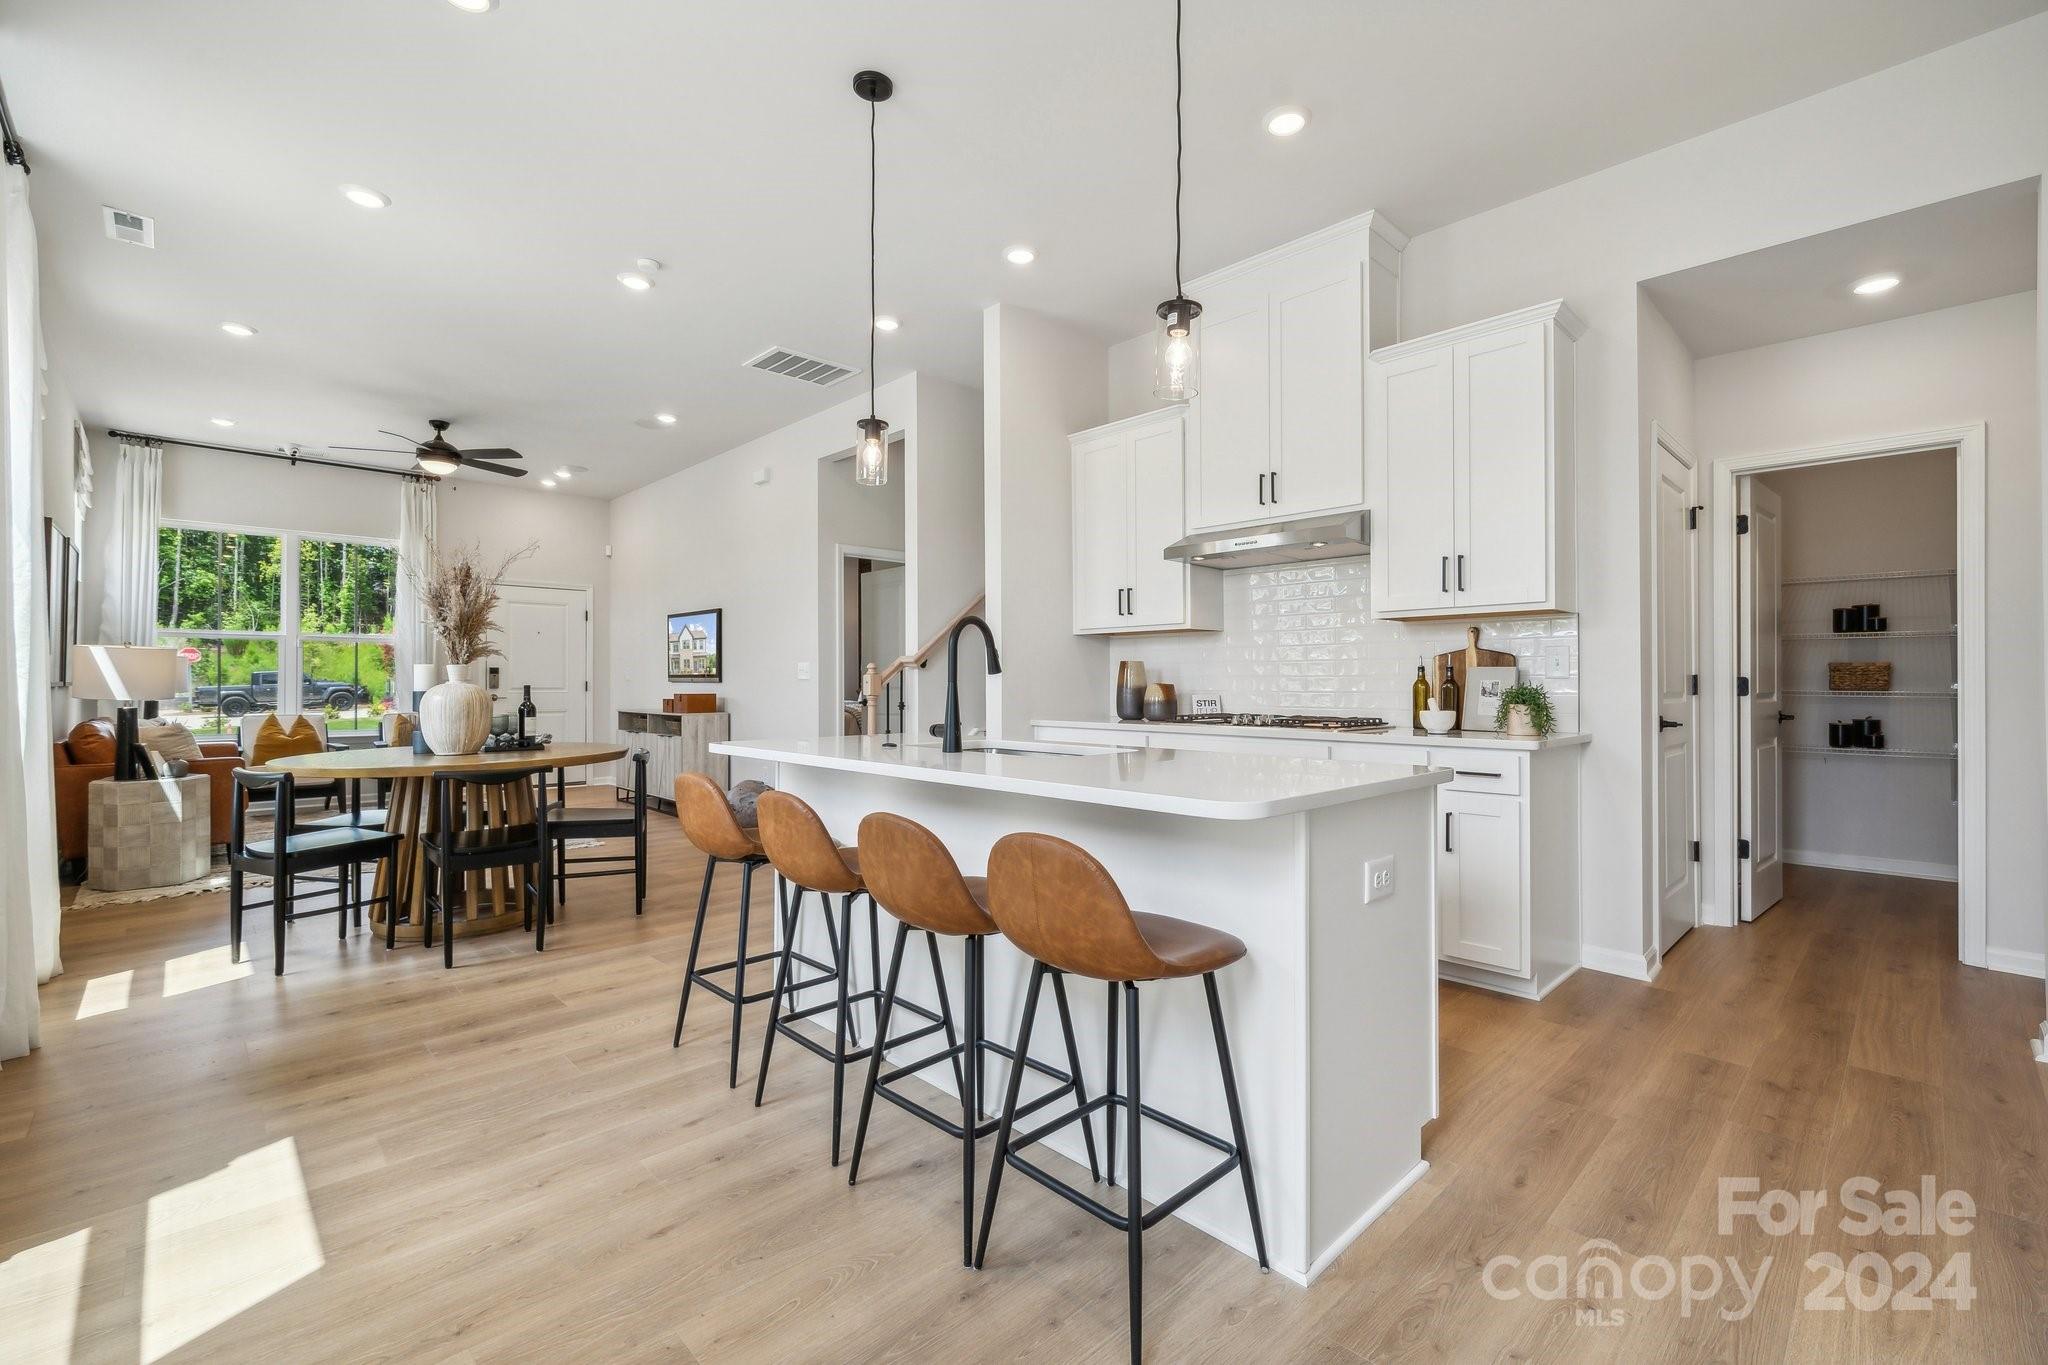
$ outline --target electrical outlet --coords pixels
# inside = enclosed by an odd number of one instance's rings
[[[1392,895],[1395,887],[1395,861],[1392,855],[1368,861],[1365,866],[1365,902],[1369,904]]]
[[[1542,646],[1543,677],[1560,678],[1571,676],[1574,646],[1568,641],[1551,641]]]
[[[807,681],[811,679],[812,673],[812,667],[811,662],[798,662],[796,669],[796,676],[798,681]]]

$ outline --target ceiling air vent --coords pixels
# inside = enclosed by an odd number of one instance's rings
[[[153,249],[155,245],[155,224],[152,218],[102,205],[103,221],[106,235],[111,239]]]
[[[835,363],[779,347],[772,347],[745,362],[746,367],[781,376],[819,387],[829,387],[859,372],[858,368]]]

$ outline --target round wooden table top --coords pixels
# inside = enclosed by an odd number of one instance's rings
[[[556,741],[541,749],[496,751],[464,755],[416,754],[409,746],[371,747],[280,757],[264,765],[265,770],[283,770],[332,778],[388,778],[427,777],[437,772],[486,771],[497,769],[559,769],[613,761],[627,756],[626,747],[610,743]]]

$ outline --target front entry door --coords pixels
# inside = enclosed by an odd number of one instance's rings
[[[1782,522],[1778,495],[1752,477],[1739,480],[1738,510],[1747,529],[1739,534],[1739,671],[1749,691],[1738,699],[1741,784],[1740,837],[1746,841],[1748,853],[1740,859],[1741,919],[1752,921],[1783,898],[1783,753],[1781,739],[1780,598]]]
[[[590,696],[588,686],[589,593],[586,589],[500,584],[498,649],[493,661],[495,712],[508,715],[517,708],[525,687],[530,686],[537,713],[527,727],[566,742],[589,739]]]
[[[1655,448],[1655,516],[1654,525],[1657,719],[1655,800],[1659,951],[1666,952],[1698,923],[1700,878],[1696,857],[1698,772],[1697,675],[1698,540],[1694,498],[1696,473],[1692,463],[1660,439]]]

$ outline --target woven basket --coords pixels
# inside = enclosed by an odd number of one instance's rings
[[[1829,662],[1828,667],[1829,691],[1842,692],[1881,692],[1890,691],[1893,665],[1889,662],[1858,661],[1854,662]]]

